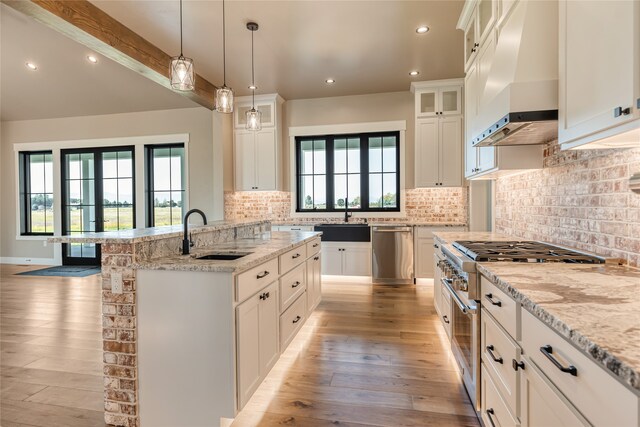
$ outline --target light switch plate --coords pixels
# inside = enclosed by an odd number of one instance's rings
[[[111,275],[111,292],[115,294],[122,294],[123,292],[123,286],[122,273],[118,272],[112,272]]]

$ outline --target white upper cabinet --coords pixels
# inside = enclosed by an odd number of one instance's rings
[[[497,10],[497,1],[491,0],[478,0],[477,9],[476,8],[479,44],[482,45],[487,37],[491,34],[496,20]]]
[[[415,141],[415,160],[416,164],[415,187],[421,187],[462,186],[462,160],[463,156],[462,139],[463,132],[462,121],[462,93],[463,83],[462,79],[411,83],[411,89],[415,93],[416,116]]]
[[[640,1],[613,1],[561,0],[559,7],[560,24],[559,51],[560,78],[559,85],[559,141],[564,148],[596,148],[630,146],[640,146]]]
[[[256,96],[255,106],[261,113],[262,127],[260,131],[245,130],[246,120],[246,113],[252,106],[252,97],[240,97],[236,99],[236,105],[234,113],[234,152],[235,174],[235,190],[240,191],[273,191],[279,189],[279,155],[282,136],[281,115],[283,99],[278,94]]]
[[[464,43],[464,50],[465,70],[467,70],[475,59],[477,55],[478,47],[480,46],[478,34],[477,12],[477,8],[474,8],[464,30],[465,34]]]

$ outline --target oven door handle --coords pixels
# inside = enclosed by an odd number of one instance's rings
[[[467,306],[457,294],[453,288],[451,283],[451,279],[441,278],[441,282],[445,287],[449,293],[456,304],[463,313],[468,314],[475,314],[478,308],[474,306]]]

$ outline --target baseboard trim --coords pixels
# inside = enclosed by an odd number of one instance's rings
[[[17,257],[0,257],[0,264],[17,264],[40,265],[61,265],[53,258],[39,258]]]

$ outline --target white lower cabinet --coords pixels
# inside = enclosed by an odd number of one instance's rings
[[[500,394],[493,380],[483,365],[481,373],[481,416],[485,426],[492,427],[515,427],[520,425],[511,415],[507,405]],[[546,427],[553,427],[551,424]]]
[[[315,255],[308,259],[306,263],[307,287],[307,309],[310,314],[317,306],[321,299],[321,253],[316,253]]]
[[[237,319],[237,356],[238,364],[237,369],[239,393],[239,406],[243,407],[259,385],[262,380],[277,361],[279,354],[279,321],[278,298],[278,282],[276,281],[259,292],[241,304],[236,307]]]
[[[434,241],[432,233],[430,237],[420,237],[416,232],[414,235],[415,239],[414,246],[415,253],[414,257],[415,267],[415,278],[429,278],[434,277],[435,265],[433,261],[434,247]]]
[[[323,260],[322,265],[322,275],[328,275],[357,276],[371,276],[371,246],[370,242],[323,242],[321,251]]]
[[[433,291],[434,297],[434,305],[439,315],[441,313],[442,285],[440,281],[441,277],[440,270],[437,263],[441,260],[440,256],[436,253],[433,257],[434,271],[434,287]]]

